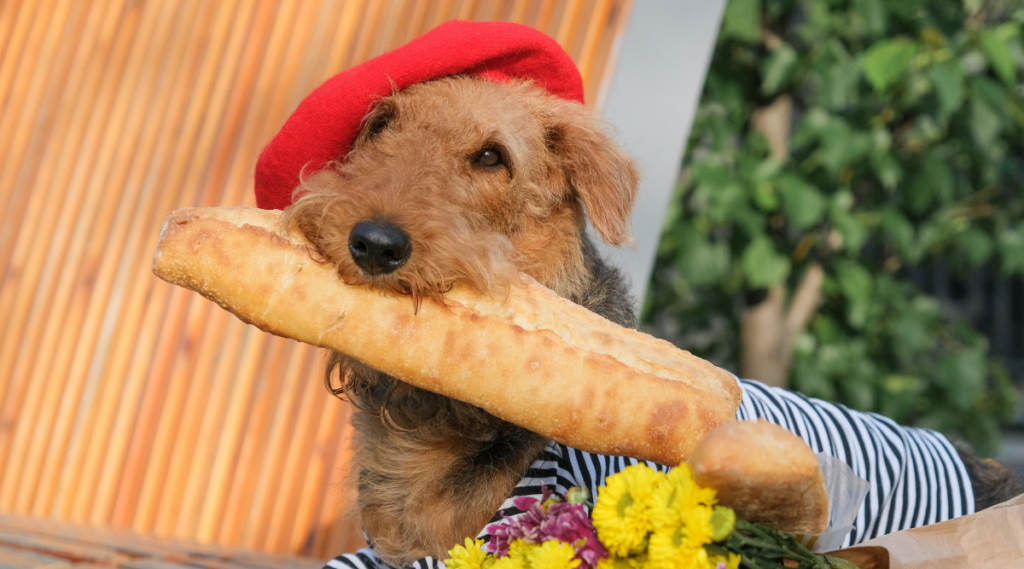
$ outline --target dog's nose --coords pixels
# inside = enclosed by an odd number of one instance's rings
[[[358,266],[371,275],[385,274],[393,272],[407,261],[411,253],[411,243],[406,233],[396,226],[383,222],[362,221],[354,226],[350,234],[348,243],[351,256]]]

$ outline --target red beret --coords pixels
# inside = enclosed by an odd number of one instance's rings
[[[282,209],[291,204],[293,191],[298,186],[300,172],[313,173],[329,161],[343,158],[351,147],[363,118],[379,99],[414,84],[436,78],[459,74],[473,75],[500,82],[515,78],[529,79],[558,97],[583,103],[583,87],[580,75],[569,55],[550,37],[527,26],[504,22],[480,22],[450,21],[405,45],[332,77],[305,98],[278,133],[262,151],[256,165],[255,190],[257,205],[265,209]]]

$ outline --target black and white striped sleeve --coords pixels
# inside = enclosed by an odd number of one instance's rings
[[[371,548],[363,548],[356,553],[344,554],[328,561],[324,569],[398,569],[380,559]],[[408,569],[445,569],[446,565],[441,561],[431,557],[426,557],[409,564]]]
[[[944,436],[930,430],[900,426],[890,419],[876,414],[853,411],[841,405],[808,398],[796,393],[750,381],[741,381],[744,395],[736,417],[741,420],[763,419],[782,426],[804,439],[813,450],[834,456],[851,466],[856,474],[870,483],[869,493],[858,514],[853,532],[848,536],[844,547],[892,532],[931,524],[972,513],[975,509],[974,495],[966,469],[954,448]]]

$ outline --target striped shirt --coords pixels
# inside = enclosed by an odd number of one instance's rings
[[[965,468],[956,451],[944,436],[930,430],[902,427],[884,416],[849,410],[844,406],[810,398],[782,389],[744,380],[741,384],[743,397],[736,416],[740,420],[763,419],[782,426],[799,436],[815,451],[833,456],[851,466],[855,473],[870,483],[869,492],[857,516],[854,529],[842,545],[846,547],[892,532],[927,525],[973,513],[975,509],[973,490]],[[640,461],[632,458],[591,454],[552,441],[536,460],[492,521],[521,513],[513,504],[513,498],[520,496],[540,496],[545,485],[563,497],[572,486],[587,488],[593,497],[606,477]],[[327,567],[334,569],[386,569],[390,567],[378,558],[370,547],[356,553],[342,555],[328,562]],[[412,564],[413,569],[444,569],[444,563],[428,556]],[[667,472],[668,467],[647,462],[653,468]],[[477,537],[489,540],[489,535],[484,531]]]

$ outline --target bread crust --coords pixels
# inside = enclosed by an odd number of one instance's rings
[[[827,526],[829,514],[829,501],[824,479],[815,454],[801,438],[780,426],[760,420],[732,422],[715,429],[700,441],[689,460],[695,481],[716,490],[719,503],[734,509],[738,518],[753,522],[760,522],[790,533],[821,534]]]
[[[330,265],[320,262],[301,233],[281,226],[280,211],[223,207],[178,209],[165,219],[152,266],[157,277],[198,292],[263,331],[343,352],[376,369],[421,388],[476,405],[498,417],[565,444],[588,452],[630,456],[674,466],[685,460],[705,433],[733,419],[743,392],[732,375],[664,341],[612,323],[560,297],[525,276],[522,283],[510,287],[506,299],[496,299],[459,286],[446,293],[444,303],[424,298],[416,311],[412,300],[342,283]]]

